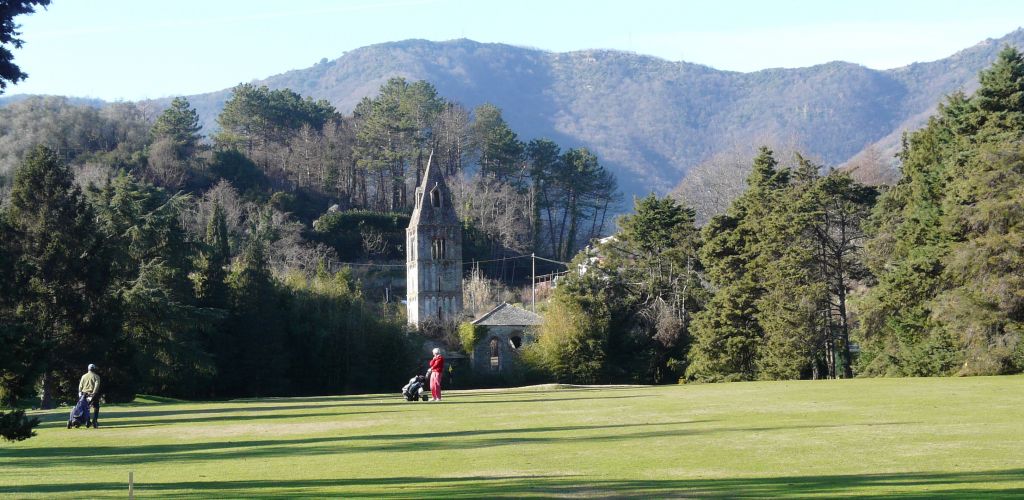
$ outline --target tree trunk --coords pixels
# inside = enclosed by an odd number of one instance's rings
[[[46,410],[55,408],[53,397],[53,377],[51,372],[45,371],[42,378],[40,397],[40,408]]]
[[[844,378],[852,378],[853,376],[849,334],[849,326],[847,316],[845,283],[841,278],[837,288],[837,294],[839,319],[840,339],[842,344],[843,366],[843,374]],[[844,275],[846,271],[841,271],[840,276]]]

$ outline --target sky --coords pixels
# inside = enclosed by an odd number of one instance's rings
[[[614,49],[702,64],[723,70],[748,71],[778,67],[802,67],[841,59],[879,70],[943,58],[988,38],[998,38],[1024,25],[1024,0],[750,0],[625,0],[289,0],[55,0],[47,9],[17,18],[25,45],[14,52],[15,61],[30,78],[7,89],[7,94],[53,94],[118,100],[133,100],[209,92],[340,57],[347,51],[371,44],[415,38],[439,41],[461,38],[523,46],[558,52],[585,49]]]

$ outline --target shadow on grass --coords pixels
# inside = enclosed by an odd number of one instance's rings
[[[340,495],[348,497],[363,496],[381,497],[396,496],[415,498],[436,497],[456,498],[584,496],[591,497],[649,498],[654,497],[716,497],[739,498],[796,497],[831,495],[876,498],[899,496],[903,498],[959,498],[1010,497],[1024,494],[1024,488],[1004,483],[1019,483],[1024,480],[1024,468],[976,472],[933,472],[752,478],[619,480],[589,479],[583,476],[523,475],[506,476],[352,478],[348,479],[205,481],[145,484],[143,477],[136,484],[136,493],[142,495],[150,493],[161,498],[210,497],[278,498]],[[85,482],[76,484],[40,484],[0,488],[0,494],[51,494],[88,492],[92,494],[117,494],[126,491],[126,484],[107,482]]]
[[[111,418],[144,418],[164,416],[199,415],[215,414],[258,413],[266,414],[272,412],[308,410],[322,410],[332,408],[352,408],[394,406],[407,406],[413,403],[404,400],[400,395],[395,394],[392,401],[384,401],[364,402],[344,403],[344,397],[339,398],[340,402],[328,404],[290,404],[250,406],[253,402],[269,403],[273,401],[262,399],[249,402],[243,400],[215,403],[210,405],[239,405],[237,406],[213,406],[205,408],[196,408],[149,410],[155,404],[126,406],[118,405],[104,406],[101,415]],[[448,399],[450,403],[461,404],[547,403],[551,402],[638,398],[653,397],[645,395],[615,395],[617,396],[594,397],[542,398],[534,399],[463,400],[458,397]],[[62,408],[45,412],[31,415],[38,418],[45,424],[56,422],[65,423],[70,408]],[[293,399],[281,399],[282,403],[296,401]],[[119,411],[119,409],[132,409],[132,411]],[[292,416],[299,417],[303,414],[294,414]],[[537,396],[544,396],[539,391]]]
[[[524,445],[572,441],[614,442],[626,440],[678,436],[698,432],[685,428],[704,421],[685,422],[541,427],[417,433],[334,436],[273,440],[245,440],[135,446],[98,446],[31,448],[0,450],[0,466],[5,462],[22,467],[54,467],[66,463],[67,456],[94,465],[128,465],[132,464],[246,459],[300,455],[348,454],[381,451],[394,453],[419,452],[434,450],[462,450],[515,444]],[[607,433],[611,429],[641,430],[637,432]],[[653,431],[642,430],[654,427],[669,427],[663,430]],[[581,434],[589,431],[597,433],[593,435]],[[539,436],[539,434],[556,434],[549,436]]]
[[[270,413],[251,415],[230,415],[202,416],[194,417],[187,415],[180,418],[149,418],[140,413],[101,412],[100,422],[104,429],[147,427],[164,425],[224,422],[269,421],[283,419],[289,419],[299,421],[306,418],[350,416],[355,415],[368,415],[384,413],[399,413],[405,410],[395,409],[391,410],[356,412],[340,412],[290,413]],[[41,423],[40,428],[62,427],[66,426],[66,419],[52,420]]]
[[[628,385],[589,386],[585,385],[564,385],[552,384],[552,386],[532,386],[508,388],[452,390],[459,398],[468,397],[514,395],[541,395],[554,393],[561,394],[626,391],[664,387],[674,387],[674,386]]]
[[[167,423],[193,421],[244,420],[270,418],[298,418],[308,415],[300,413],[276,414],[271,412],[314,410],[345,407],[347,405],[295,405],[220,407],[196,409],[166,410],[134,410],[147,407],[129,407],[118,405],[101,407],[101,423],[114,427],[118,424],[109,425],[112,420],[131,420],[141,423]],[[40,428],[61,427],[66,424],[69,410],[35,415],[41,422]],[[153,417],[179,417],[160,420],[151,420]],[[344,415],[344,412],[334,412],[327,415]],[[193,414],[200,417],[190,419]],[[243,416],[237,413],[253,414]],[[210,415],[221,415],[214,418]]]
[[[131,416],[143,418],[147,417],[189,415],[225,414],[242,413],[262,413],[276,411],[322,410],[330,408],[352,406],[341,404],[326,404],[314,405],[310,404],[294,405],[284,405],[245,406],[249,403],[238,403],[237,406],[213,406],[202,408],[193,408],[150,410],[155,407],[168,408],[166,404],[134,405],[106,405],[101,408],[101,415],[118,416]],[[63,408],[34,415],[45,421],[55,421],[67,418],[70,408]],[[237,403],[225,402],[213,404],[220,405],[231,405]],[[192,406],[196,403],[188,403]]]
[[[179,423],[257,420],[289,418],[297,419],[312,416],[332,416],[399,412],[405,410],[386,410],[361,412],[275,413],[308,410],[375,408],[390,406],[408,407],[420,403],[406,401],[399,396],[394,396],[395,401],[386,401],[324,404],[290,404],[251,406],[247,402],[239,400],[214,404],[242,406],[216,406],[204,408],[148,410],[155,404],[141,405],[115,405],[102,407],[101,420],[105,427],[138,427]],[[462,405],[471,404],[504,404],[541,403],[653,397],[642,395],[616,395],[592,398],[582,397],[526,399],[482,399],[478,400],[448,399],[450,403]],[[41,420],[40,429],[57,428],[66,426],[68,410],[62,408],[32,415]],[[131,424],[118,424],[121,420],[135,422]],[[261,398],[252,402],[272,402]],[[294,402],[294,399],[281,399],[282,402]],[[153,417],[172,417],[164,419],[153,419]],[[502,396],[506,394],[498,393],[491,396]],[[195,418],[188,418],[193,415],[200,415]],[[238,413],[252,414],[243,416]]]
[[[367,452],[416,453],[426,451],[462,450],[511,445],[539,445],[568,442],[613,443],[643,439],[674,438],[693,435],[782,431],[797,429],[825,429],[846,427],[850,425],[810,425],[692,429],[693,424],[708,422],[699,421],[599,425],[583,425],[472,430],[441,432],[331,436],[289,439],[223,441],[135,446],[98,446],[31,448],[0,450],[0,465],[8,464],[20,467],[40,468],[61,466],[70,455],[92,465],[121,465],[270,458],[298,455],[336,455]],[[899,421],[861,425],[903,425]]]

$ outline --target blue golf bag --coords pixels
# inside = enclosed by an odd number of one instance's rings
[[[83,394],[79,399],[76,405],[72,408],[69,419],[68,426],[70,427],[78,427],[84,424],[88,424],[90,419],[90,397]]]

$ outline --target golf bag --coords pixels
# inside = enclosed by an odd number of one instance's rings
[[[428,400],[428,396],[424,391],[426,379],[423,375],[415,375],[402,389],[402,393],[405,397],[407,401],[415,401],[421,398],[423,402]]]
[[[90,406],[91,400],[90,396],[83,394],[71,411],[68,423],[68,427],[78,427],[84,424],[88,424],[90,419]]]

